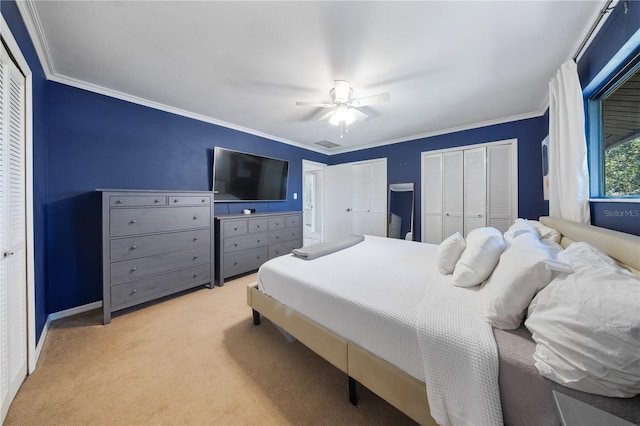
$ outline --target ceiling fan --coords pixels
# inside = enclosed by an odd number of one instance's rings
[[[357,108],[383,102],[390,101],[390,93],[384,93],[356,99],[352,99],[353,90],[348,81],[338,80],[334,80],[334,87],[329,92],[333,103],[323,102],[295,102],[299,106],[307,106],[327,108],[333,109],[323,116],[318,120],[329,118],[329,122],[334,125],[339,125],[341,131],[340,138],[348,131],[348,125],[354,122],[356,119],[361,121],[367,118],[366,114],[358,110]]]

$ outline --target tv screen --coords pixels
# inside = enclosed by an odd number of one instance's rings
[[[225,149],[216,147],[214,152],[213,173],[213,181],[214,201],[219,202],[250,201],[285,201],[287,196],[288,170],[288,161]]]

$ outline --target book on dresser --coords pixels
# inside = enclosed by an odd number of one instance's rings
[[[263,263],[272,258],[291,253],[293,249],[302,247],[302,213],[291,211],[280,212],[228,215],[221,215],[215,216],[215,232],[216,236],[215,253],[215,265],[216,279],[219,285],[223,285],[225,279],[237,275],[257,270]]]
[[[212,244],[214,240],[214,227],[212,222],[213,196],[212,192],[185,191],[100,190],[102,194],[103,264],[103,301],[104,323],[109,324],[113,312],[201,285],[212,285],[214,278],[214,268]]]

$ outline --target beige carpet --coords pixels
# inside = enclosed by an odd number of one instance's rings
[[[182,295],[116,315],[109,326],[101,325],[102,311],[98,310],[53,322],[49,331],[35,373],[27,378],[10,408],[5,425],[70,425],[103,424],[141,425],[154,424],[191,425],[293,424],[298,425],[332,425],[415,424],[411,420],[360,385],[358,408],[348,403],[347,376],[298,342],[290,343],[265,319],[259,327],[252,324],[251,310],[246,304],[246,285],[256,279],[254,274],[227,283],[212,290],[202,288]]]

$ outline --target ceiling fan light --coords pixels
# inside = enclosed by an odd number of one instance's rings
[[[330,124],[338,126],[341,123],[345,123],[347,126],[355,121],[355,117],[346,105],[338,105],[335,111],[329,120]]]

